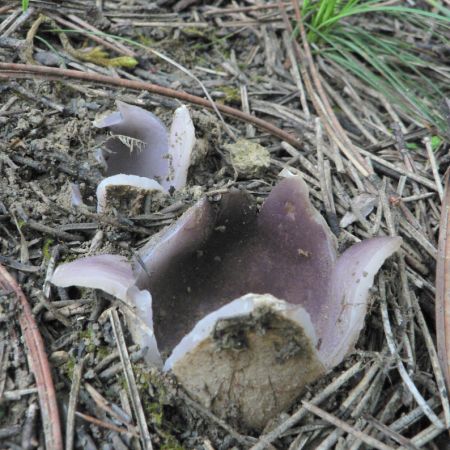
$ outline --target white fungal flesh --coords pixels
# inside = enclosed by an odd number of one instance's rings
[[[166,191],[172,187],[178,190],[185,187],[193,149],[195,144],[195,131],[188,108],[184,105],[176,109],[171,126],[170,135],[161,120],[145,109],[118,101],[117,106],[119,110],[95,122],[95,126],[102,128],[108,128],[112,131],[113,135],[106,145],[108,149],[104,154],[109,175],[116,175],[120,172],[158,180]],[[140,149],[136,152],[129,152],[135,147]]]
[[[325,373],[325,368],[319,359],[315,346],[315,337],[309,315],[301,307],[297,309],[288,303],[269,295],[249,294],[235,300],[199,321],[192,332],[187,335],[175,349],[165,366],[165,370],[172,370],[179,381],[193,398],[223,417],[231,410],[239,411],[240,422],[242,426],[254,429],[260,429],[276,414],[289,406],[306,384],[316,379]]]
[[[99,183],[96,193],[97,195],[97,212],[101,212],[106,208],[107,202],[107,189],[116,186],[129,186],[141,190],[146,190],[149,194],[153,191],[165,192],[165,189],[156,181],[152,179],[133,175],[118,174],[104,179]]]
[[[340,308],[340,313],[336,319],[336,314],[323,314],[315,327],[322,340],[319,353],[327,368],[331,369],[342,361],[353,348],[363,327],[368,305],[369,290],[372,286],[376,274],[387,258],[400,248],[402,239],[398,237],[394,238],[388,237],[379,237],[366,240],[354,245],[344,252],[338,259],[331,278],[331,295],[328,303],[330,309]]]
[[[153,330],[152,298],[149,292],[145,290],[139,290],[135,285],[135,278],[130,264],[123,256],[106,254],[86,257],[58,266],[50,280],[55,286],[64,287],[76,286],[88,288],[99,289],[123,301],[126,307],[122,309],[126,316],[128,325],[134,341],[146,350],[145,359],[149,364],[161,367],[162,361],[157,346]]]
[[[309,314],[301,307],[296,307],[282,300],[280,300],[270,295],[259,295],[250,293],[238,299],[234,300],[222,307],[206,316],[198,322],[189,334],[185,336],[173,350],[170,356],[166,361],[164,365],[164,371],[171,370],[174,365],[188,353],[193,351],[202,342],[211,336],[214,328],[218,320],[247,316],[255,312],[257,308],[265,307],[279,313],[296,322],[304,329],[305,333],[309,338],[312,347],[315,347],[317,339]]]
[[[127,292],[127,297],[128,303],[134,307],[131,311],[125,311],[127,318],[128,327],[135,343],[145,350],[144,358],[150,366],[162,367],[162,359],[159,351],[154,333],[153,322],[152,298],[150,294],[147,290],[140,290],[133,286]]]
[[[190,164],[192,151],[195,144],[195,130],[188,108],[183,105],[175,111],[170,131],[169,142],[169,174],[167,182],[161,181],[164,187],[169,188],[172,186],[177,190],[182,189],[186,184],[188,171]]]
[[[58,266],[53,275],[51,281],[55,286],[64,287],[76,286],[99,289],[124,301],[127,301],[127,292],[130,287],[134,285],[134,278],[131,265],[124,256],[114,255],[98,255],[78,259],[78,260],[65,264]]]

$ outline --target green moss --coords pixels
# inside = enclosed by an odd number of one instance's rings
[[[135,375],[138,382],[141,393],[141,397],[144,409],[147,417],[153,424],[159,428],[162,427],[164,420],[164,405],[167,404],[167,396],[166,389],[156,375],[151,371],[145,370],[144,368],[136,367],[135,370]],[[150,392],[154,392],[154,396],[150,396]]]
[[[126,380],[124,375],[122,374],[120,375],[118,375],[117,380],[118,383],[122,389],[127,390],[128,388]]]
[[[160,449],[163,450],[184,450],[184,449],[179,443],[177,439],[170,435],[164,435],[165,442],[161,445]]]
[[[79,338],[85,340],[86,348],[86,349],[88,353],[95,353],[97,350],[97,346],[94,341],[94,331],[90,325],[86,330],[82,331],[79,332]]]
[[[434,136],[432,136],[431,141],[432,150],[434,151],[438,149],[438,148],[441,144],[443,141],[441,137],[436,135]]]
[[[143,34],[139,34],[136,40],[141,44],[144,45],[148,47],[152,47],[155,45],[156,41],[152,38]]]
[[[72,356],[71,356],[64,366],[65,373],[66,373],[68,378],[71,380],[73,379],[73,375],[76,364],[76,359]]]
[[[97,355],[100,359],[104,359],[106,357],[110,355],[111,351],[110,347],[106,346],[101,346],[97,347]]]
[[[163,420],[164,416],[163,411],[163,407],[160,403],[156,402],[145,402],[144,410],[145,410],[147,416],[151,418],[152,423],[158,427],[161,427],[163,424]]]
[[[262,83],[266,81],[265,77],[261,75],[254,73],[255,74],[251,74],[250,79],[255,83]]]
[[[184,450],[173,433],[173,426],[170,421],[165,415],[165,406],[170,405],[168,389],[160,375],[156,370],[150,370],[142,364],[133,364],[133,369],[144,411],[148,422],[158,429],[158,434],[161,438],[161,444],[160,449],[171,450]],[[119,384],[126,386],[124,377],[120,376],[118,379]]]
[[[188,36],[204,38],[206,38],[210,39],[210,34],[208,30],[209,29],[203,28],[191,27],[187,27],[182,29],[182,33]]]
[[[232,86],[224,86],[220,88],[217,90],[221,90],[225,95],[224,101],[228,102],[239,102],[241,101],[241,97],[239,88]]]
[[[53,245],[54,241],[53,239],[49,238],[48,238],[44,241],[43,250],[42,248],[43,256],[45,261],[49,261],[51,257],[50,247]]]
[[[84,61],[86,61],[106,67],[118,67],[133,68],[139,63],[135,58],[128,56],[122,56],[118,57],[110,58],[107,52],[100,47],[96,47],[86,52],[74,49],[73,52],[75,56]]]

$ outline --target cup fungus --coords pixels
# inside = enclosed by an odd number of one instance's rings
[[[176,109],[173,117],[170,134],[160,119],[153,114],[139,107],[117,101],[118,111],[111,114],[94,124],[99,128],[107,128],[114,134],[106,143],[106,149],[99,157],[105,162],[107,178],[104,179],[97,189],[98,211],[103,211],[107,202],[107,193],[109,189],[123,187],[123,189],[148,192],[157,191],[167,192],[170,188],[179,189],[185,187],[192,152],[195,142],[195,130],[187,107],[183,105]]]
[[[117,254],[87,257],[58,267],[53,276],[52,283],[64,287],[75,285],[101,289],[119,298],[135,308],[136,314],[128,323],[135,342],[148,348],[147,360],[155,364],[163,364],[164,371],[172,370],[180,382],[192,396],[222,417],[236,417],[244,427],[260,429],[273,417],[292,403],[306,384],[316,379],[340,363],[353,348],[362,329],[367,308],[369,290],[375,275],[383,263],[401,245],[401,238],[378,237],[355,244],[338,257],[335,238],[323,218],[310,202],[306,185],[300,177],[290,177],[283,180],[274,188],[258,213],[252,197],[248,193],[237,191],[223,195],[221,201],[213,204],[202,198],[172,225],[155,235],[139,253],[139,258],[131,264]]]

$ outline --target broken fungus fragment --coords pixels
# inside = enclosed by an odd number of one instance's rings
[[[139,194],[146,195],[157,192],[165,193],[164,188],[157,182],[155,180],[144,177],[140,177],[135,175],[128,175],[121,174],[104,178],[99,184],[96,191],[97,199],[97,212],[103,212],[107,206],[108,199],[112,194],[117,200],[128,195],[126,194],[134,194],[135,199],[139,197]]]
[[[338,258],[335,238],[322,217],[310,203],[306,186],[300,177],[287,177],[274,188],[258,214],[253,197],[243,192],[229,192],[216,205],[203,198],[172,225],[154,236],[140,252],[140,264],[129,264],[115,256],[90,257],[61,266],[54,272],[53,281],[58,286],[78,285],[102,289],[135,306],[141,321],[129,320],[130,331],[137,342],[148,347],[147,358],[154,362],[165,360],[164,370],[171,370],[191,395],[223,418],[236,413],[244,427],[260,429],[273,417],[292,403],[305,386],[340,363],[353,348],[362,327],[367,309],[368,295],[374,276],[386,258],[400,247],[401,238],[380,237],[364,241],[351,247]],[[96,258],[100,258],[98,276],[94,277]],[[110,282],[115,276],[116,284]]]
[[[118,111],[111,114],[94,124],[99,128],[107,128],[113,133],[106,143],[106,150],[99,156],[105,162],[107,178],[103,181],[98,191],[98,211],[104,210],[106,203],[106,187],[123,186],[129,186],[135,189],[152,189],[167,191],[171,188],[181,189],[185,186],[193,148],[195,143],[195,132],[188,108],[184,105],[176,109],[174,114],[170,133],[158,117],[142,108],[117,101]]]

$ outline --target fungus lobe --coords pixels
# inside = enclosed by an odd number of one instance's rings
[[[306,185],[300,177],[289,177],[280,182],[265,201],[259,214],[251,195],[238,191],[225,194],[217,205],[203,199],[193,206],[175,223],[158,234],[139,252],[142,265],[134,263],[133,268],[125,269],[126,263],[121,261],[122,289],[115,288],[115,295],[137,306],[145,327],[129,322],[135,340],[149,346],[148,359],[154,361],[165,359],[164,370],[172,370],[190,394],[221,416],[237,415],[243,425],[250,428],[262,428],[269,419],[290,405],[305,385],[339,364],[353,348],[362,327],[367,309],[368,295],[374,276],[386,258],[399,248],[402,239],[386,237],[373,238],[352,246],[338,258],[335,238],[323,218],[310,202]],[[87,277],[84,282],[73,270],[84,272],[84,266],[77,261],[58,267],[52,281],[59,286],[80,285],[99,288],[111,293],[112,286],[101,286]],[[108,269],[102,266],[102,279],[109,279]],[[116,257],[110,261],[112,273],[117,262]]]
[[[186,185],[188,171],[195,142],[195,130],[187,107],[183,105],[176,109],[173,116],[170,133],[160,119],[150,112],[142,108],[117,101],[118,110],[95,123],[98,128],[107,128],[113,133],[106,143],[106,150],[102,151],[101,158],[105,161],[107,177],[101,182],[97,189],[98,204],[97,208],[100,213],[106,208],[108,190],[119,186],[144,192],[159,191],[167,192],[170,188],[181,189]]]

